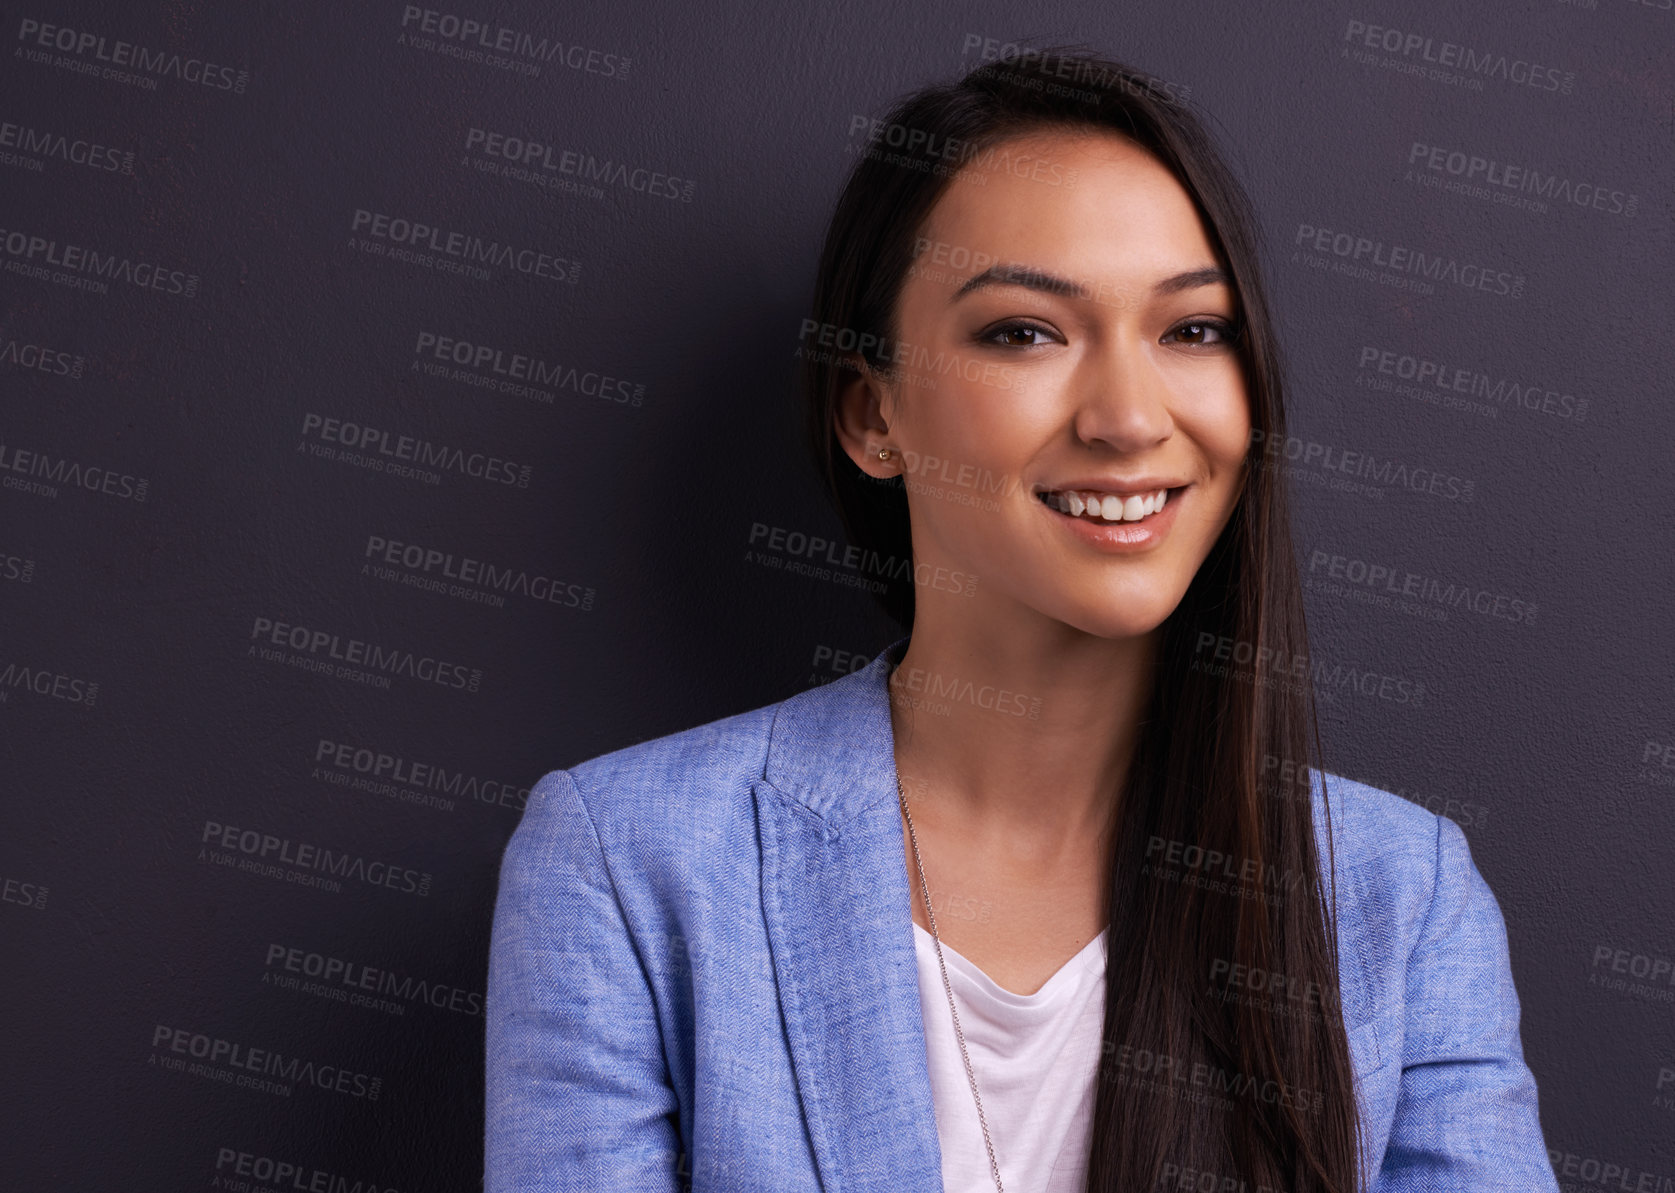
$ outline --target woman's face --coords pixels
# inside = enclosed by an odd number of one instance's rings
[[[1240,491],[1251,422],[1241,368],[1231,337],[1239,311],[1191,201],[1167,169],[1118,134],[1052,130],[1010,138],[952,178],[922,229],[898,305],[893,372],[860,377],[843,396],[838,430],[853,460],[873,477],[905,476],[916,562],[976,577],[971,599],[1002,617],[1032,612],[1107,639],[1151,632],[1176,607],[1229,517]],[[918,589],[921,611],[947,587],[933,584]]]

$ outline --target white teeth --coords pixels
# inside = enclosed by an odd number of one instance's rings
[[[1050,492],[1043,495],[1046,503],[1061,512],[1078,517],[1085,515],[1110,522],[1139,520],[1163,509],[1169,492],[1165,489],[1146,494],[1124,497],[1114,494],[1084,493],[1073,491]]]

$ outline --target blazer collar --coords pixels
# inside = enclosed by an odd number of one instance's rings
[[[814,813],[835,831],[886,795],[894,798],[896,777],[893,736],[887,682],[890,671],[900,660],[910,639],[903,636],[881,651],[868,665],[838,680],[805,691],[782,702],[773,722],[763,775],[774,788]]]
[[[785,1029],[807,1129],[823,1188],[850,1193],[941,1189],[941,1156],[927,1063],[908,880],[898,801],[887,677],[909,641],[904,636],[858,672],[783,701],[776,713],[762,779],[753,785],[762,860],[762,903]]]

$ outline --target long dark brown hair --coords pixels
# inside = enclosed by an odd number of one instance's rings
[[[1212,1178],[1213,1187],[1303,1193],[1354,1193],[1364,1180],[1351,1062],[1338,998],[1335,892],[1319,871],[1309,774],[1322,752],[1310,685],[1291,668],[1256,664],[1307,657],[1307,639],[1283,473],[1252,463],[1231,518],[1160,634],[1157,680],[1121,791],[1109,867],[1106,996],[1086,1186],[1089,1193],[1115,1193]],[[843,450],[833,427],[839,392],[861,360],[888,376],[897,301],[925,221],[953,172],[1022,133],[1063,128],[1115,132],[1144,148],[1174,175],[1194,204],[1221,266],[1234,280],[1242,330],[1238,342],[1256,443],[1285,437],[1280,358],[1262,281],[1252,205],[1197,117],[1157,80],[1115,61],[1070,49],[1034,50],[976,68],[954,84],[926,87],[896,103],[860,156],[836,205],[820,259],[812,320],[843,353],[804,352],[809,443],[852,543],[893,561],[912,559],[908,503],[900,478],[882,485],[860,471]],[[909,568],[885,576],[877,600],[910,631],[915,593]],[[1216,657],[1257,661],[1246,669],[1207,664]]]

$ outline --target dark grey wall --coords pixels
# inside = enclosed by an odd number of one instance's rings
[[[437,1],[435,33],[401,3],[198,6],[44,0],[4,12],[0,83],[0,880],[0,1022],[6,1043],[0,1169],[15,1188],[233,1188],[262,1159],[402,1192],[469,1187],[481,1174],[481,996],[497,860],[529,786],[544,770],[778,698],[836,675],[835,652],[874,652],[892,631],[852,585],[798,574],[751,537],[756,525],[837,538],[795,439],[794,356],[822,223],[861,138],[850,128],[911,86],[960,73],[1006,43],[1081,40],[1134,62],[1211,114],[1259,202],[1294,380],[1291,460],[1333,770],[1392,789],[1458,820],[1505,911],[1547,1136],[1565,1188],[1675,1189],[1675,904],[1668,881],[1675,786],[1675,636],[1670,627],[1675,14],[1667,0],[1492,5],[1068,3],[1026,26],[1016,5],[559,5]],[[489,133],[551,147],[519,177],[488,152]],[[624,180],[574,186],[565,152],[628,167]],[[468,237],[512,249],[484,271],[457,272]],[[473,345],[466,367],[417,349],[429,335]],[[386,218],[436,229],[404,260]],[[1440,259],[1435,279],[1370,261]],[[495,388],[530,363],[550,379]]]

